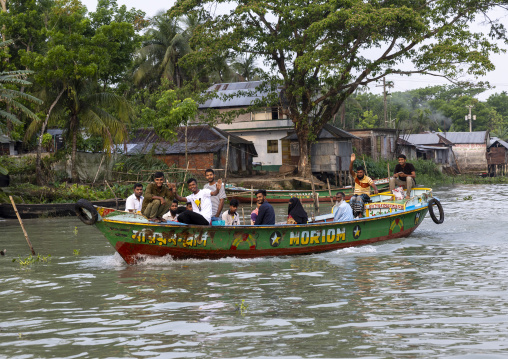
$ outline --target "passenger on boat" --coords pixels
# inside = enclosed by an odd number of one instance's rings
[[[142,205],[144,197],[143,196],[143,185],[140,183],[136,183],[133,187],[134,193],[126,199],[125,210],[131,212],[141,212]]]
[[[179,214],[178,211],[178,202],[177,200],[173,200],[170,207],[169,211],[165,214],[163,215],[163,219],[170,221],[176,222]]]
[[[183,202],[191,202],[193,211],[187,210],[181,213],[178,218],[178,222],[189,224],[206,225],[210,225],[211,222],[212,212],[211,196],[216,196],[219,192],[223,182],[219,179],[216,185],[217,189],[213,192],[208,189],[199,190],[196,179],[192,178],[187,181],[188,187],[191,193],[188,197],[182,197],[176,193],[176,187],[173,188],[173,192],[177,200]]]
[[[154,174],[154,182],[149,184],[146,189],[142,206],[141,213],[151,221],[158,222],[166,222],[162,217],[166,212],[167,213],[170,207],[171,201],[174,197],[172,190],[164,184],[164,175],[161,171]],[[168,183],[169,186],[173,187],[175,186]]]
[[[251,225],[255,225],[254,224],[257,218],[258,214],[259,208],[261,205],[260,203],[256,203],[256,207],[251,213]]]
[[[266,190],[260,189],[255,192],[257,203],[261,205],[258,210],[258,215],[255,221],[254,225],[275,225],[275,213],[273,207],[266,200]]]
[[[369,177],[365,175],[365,169],[361,166],[357,167],[356,173],[353,169],[353,164],[356,158],[355,153],[351,154],[351,159],[349,169],[351,175],[355,181],[354,193],[350,200],[350,204],[353,210],[355,217],[361,217],[363,212],[364,200],[359,196],[366,195],[362,197],[370,200],[370,187],[372,187],[376,195],[378,190],[373,180]]]
[[[333,210],[334,217],[334,221],[339,221],[337,222],[345,221],[349,221],[354,219],[352,207],[346,202],[345,198],[345,194],[342,192],[337,192],[335,197],[334,198],[338,205],[334,206],[334,212]]]
[[[411,163],[406,163],[406,157],[403,153],[398,156],[398,163],[395,168],[393,177],[390,180],[389,185],[390,191],[394,190],[396,186],[401,186],[407,190],[406,195],[406,199],[410,199],[411,190],[415,185],[416,181],[415,168]]]
[[[240,221],[238,212],[237,211],[239,205],[239,201],[234,198],[230,200],[230,208],[222,214],[222,219],[225,223],[225,225],[232,226],[240,225]]]
[[[290,224],[307,224],[308,220],[308,216],[301,203],[299,199],[295,197],[293,197],[289,200],[288,211],[288,218],[287,223]]]
[[[186,210],[190,210],[191,211],[193,210],[192,203],[193,202],[187,202],[186,205]]]
[[[225,200],[227,197],[225,191],[224,186],[222,186],[217,196],[211,196],[212,210],[212,221],[216,221],[220,220],[221,213],[224,205]],[[205,176],[208,182],[208,183],[204,185],[204,189],[208,189],[212,192],[216,190],[216,183],[213,169],[206,169],[205,172]]]

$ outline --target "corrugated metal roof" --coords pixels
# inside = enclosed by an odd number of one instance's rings
[[[227,144],[229,135],[231,145],[238,144],[242,144],[248,146],[250,153],[254,156],[258,155],[252,142],[244,139],[238,136],[207,125],[199,125],[197,126],[189,126],[187,129],[187,143],[188,153],[201,153],[216,152]],[[127,154],[149,153],[155,147],[155,154],[185,153],[185,125],[176,129],[177,134],[175,142],[170,142],[163,139],[157,135],[153,129],[143,129],[137,130],[133,139],[129,141]]]
[[[486,143],[487,131],[476,131],[472,132],[450,132],[438,133],[455,144],[480,143]]]
[[[431,145],[436,144],[443,143],[443,141],[440,142],[440,136],[450,142],[454,144],[481,143],[485,143],[486,141],[487,131],[477,131],[473,132],[444,132],[428,133],[418,134],[402,135],[398,137],[409,142],[415,145]]]
[[[0,143],[8,144],[9,143],[13,141],[7,136],[3,134],[0,134]]]
[[[319,133],[317,137],[318,141],[320,139],[334,138],[343,139],[360,139],[360,138],[349,133],[341,129],[329,124],[325,124]],[[282,140],[294,140],[298,139],[296,132],[282,138]]]
[[[251,82],[225,83],[215,84],[208,88],[207,92],[215,91],[220,97],[229,96],[225,99],[221,98],[213,98],[208,100],[204,103],[199,105],[199,109],[212,108],[222,108],[226,107],[230,108],[243,107],[249,107],[253,101],[262,99],[265,96],[269,94],[269,90],[258,88],[264,83],[261,81],[253,81]]]
[[[508,143],[496,137],[492,137],[490,141],[490,145],[489,147],[494,145],[497,142],[503,146],[504,147],[508,149]]]

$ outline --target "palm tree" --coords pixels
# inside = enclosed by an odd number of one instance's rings
[[[240,81],[251,81],[257,77],[262,74],[262,70],[256,66],[256,60],[254,55],[250,54],[249,56],[238,56],[235,61],[231,65],[232,69],[234,69],[238,75]]]
[[[18,90],[14,89],[17,86],[30,86],[32,83],[26,80],[27,76],[33,73],[32,71],[24,70],[12,71],[0,72],[0,103],[3,103],[0,107],[0,133],[11,125],[13,124],[18,125],[22,124],[18,117],[19,115],[23,115],[33,120],[39,120],[36,114],[34,113],[22,103],[19,101],[26,101],[37,104],[42,104],[42,100]],[[8,40],[6,41],[0,42],[0,49],[9,46],[14,40]],[[0,174],[7,174],[7,170],[0,165]]]
[[[126,124],[131,120],[132,110],[125,98],[112,93],[102,92],[96,92],[99,88],[96,83],[88,80],[83,80],[65,88],[62,98],[58,103],[54,103],[53,111],[49,120],[50,124],[63,124],[66,136],[71,143],[71,175],[74,182],[79,180],[76,165],[76,158],[78,134],[82,131],[92,135],[100,135],[104,141],[104,150],[109,154],[113,145],[124,142],[128,137]],[[42,124],[42,120],[32,122],[27,131],[27,136],[31,136],[37,132]]]
[[[171,18],[165,13],[160,13],[153,18],[153,27],[147,31],[148,40],[144,42],[143,46],[138,52],[139,57],[138,62],[139,64],[134,73],[134,82],[138,85],[142,84],[147,85],[153,84],[158,85],[162,78],[166,78],[172,82],[177,87],[181,87],[185,76],[184,72],[180,67],[178,62],[184,55],[190,51],[189,42],[190,35],[182,30],[178,23],[179,19]]]

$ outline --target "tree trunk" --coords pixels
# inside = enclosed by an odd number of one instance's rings
[[[71,162],[71,178],[73,183],[77,183],[79,182],[79,178],[78,173],[76,168],[76,164],[77,142],[77,133],[78,129],[76,116],[74,114],[71,120],[71,124],[70,129],[72,132],[72,141]]]
[[[49,109],[46,117],[41,129],[41,133],[39,138],[37,150],[36,165],[36,176],[38,185],[44,185],[45,181],[43,177],[41,166],[41,156],[43,136],[52,110],[59,100],[63,93],[65,89],[65,87],[58,95],[54,102],[52,104]]]
[[[310,148],[308,138],[308,134],[304,131],[297,131],[299,146],[299,156],[300,154],[298,165],[298,173],[300,176],[307,177],[311,175],[311,166],[309,160],[309,150]]]

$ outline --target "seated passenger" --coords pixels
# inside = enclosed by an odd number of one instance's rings
[[[134,193],[126,199],[125,210],[127,211],[136,213],[137,212],[141,212],[144,197],[143,196],[143,186],[141,183],[137,183],[133,186],[134,192]]]
[[[337,192],[335,198],[334,198],[338,205],[334,207],[334,212],[333,210],[334,217],[334,221],[349,221],[354,219],[353,212],[353,211],[350,205],[346,202],[345,198],[345,194],[342,192]]]
[[[270,205],[266,199],[266,190],[260,189],[256,191],[257,204],[259,202],[260,206],[258,210],[258,214],[256,219],[254,225],[275,225],[275,215],[274,208]]]
[[[191,202],[187,202],[186,205],[186,210],[192,211],[192,204]]]
[[[403,153],[398,156],[398,163],[395,168],[393,177],[390,180],[389,185],[390,191],[394,190],[396,186],[401,186],[407,190],[405,199],[410,199],[411,189],[415,186],[416,178],[415,171],[415,167],[410,163],[406,163],[406,157]]]
[[[178,211],[178,202],[177,200],[173,200],[173,201],[171,204],[169,211],[165,214],[163,215],[163,219],[170,221],[176,222],[179,214]]]
[[[288,211],[288,218],[287,223],[290,224],[307,224],[308,220],[308,216],[301,203],[299,199],[295,197],[293,197],[289,200]]]
[[[234,198],[230,200],[230,206],[229,210],[224,212],[222,215],[222,219],[225,223],[225,225],[229,226],[233,226],[240,225],[239,213],[238,215],[237,211],[239,204],[239,203],[237,199]]]
[[[174,198],[174,195],[171,189],[164,184],[164,175],[161,171],[154,174],[154,182],[148,185],[145,191],[141,213],[151,221],[156,222],[166,222],[162,217],[169,210],[171,202]],[[176,188],[174,188],[175,192]]]
[[[255,225],[254,224],[257,218],[259,210],[259,208],[261,205],[260,203],[256,203],[256,207],[251,213],[251,225]]]

